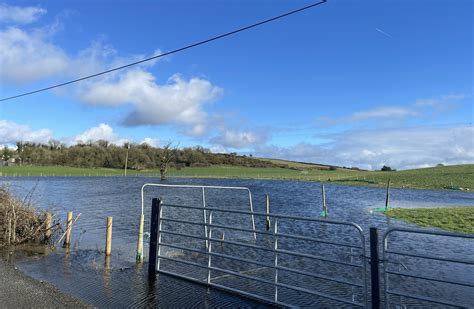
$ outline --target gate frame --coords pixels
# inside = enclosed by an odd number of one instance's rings
[[[202,197],[205,234],[208,238],[207,225],[206,203],[205,194],[205,189],[214,189],[237,190],[243,190],[248,192],[249,204],[251,215],[252,227],[254,231],[254,239],[256,239],[255,226],[255,222],[253,212],[253,207],[252,194],[249,188],[245,187],[219,186],[188,185],[159,184],[153,183],[144,183],[141,188],[141,211],[139,223],[139,227],[137,245],[136,258],[136,262],[138,263],[143,261],[143,246],[144,224],[144,189],[147,187],[182,188],[187,188],[202,189]],[[206,239],[206,248],[208,244]]]
[[[168,204],[163,204],[161,199],[153,198],[152,207],[153,220],[150,227],[151,235],[148,271],[150,278],[155,278],[157,272],[169,275],[201,284],[242,295],[274,304],[292,307],[291,305],[278,300],[278,287],[285,288],[315,295],[320,297],[367,308],[368,304],[368,291],[365,237],[363,231],[360,226],[354,223],[323,219],[254,212],[249,213],[244,211],[216,208],[207,208],[210,213],[209,223],[202,223],[180,219],[162,218],[163,207],[170,207],[190,209],[200,209],[200,207]],[[358,234],[357,238],[360,245],[322,240],[313,237],[278,233],[278,219],[291,219],[309,222],[316,222],[346,226],[354,228]],[[362,284],[353,283],[340,279],[331,278],[320,275],[287,268],[278,265],[277,253],[286,254],[357,267],[362,269]],[[278,282],[278,269],[302,274],[363,288],[363,302],[347,301],[338,297],[307,289]],[[278,236],[296,239],[309,240],[329,244],[360,249],[361,265],[344,262],[313,255],[278,249]],[[259,231],[234,227],[228,227],[212,224],[212,215],[213,211],[234,214],[250,214],[265,217],[269,216],[275,219],[274,231]],[[274,285],[275,291],[274,300],[259,295],[211,282],[210,275],[210,270],[215,270],[239,277]],[[212,242],[227,243],[258,249],[273,251],[275,255],[274,265],[212,252]],[[273,249],[227,240],[212,238],[212,227],[231,229],[269,235],[273,235],[275,243]],[[274,281],[241,274],[230,270],[211,266],[211,256],[219,256],[234,260],[275,269]],[[207,269],[208,273],[207,278],[203,280],[181,274],[160,269],[160,259],[172,260],[176,262]],[[161,230],[161,220],[182,223],[209,226],[210,232],[205,237]],[[161,243],[161,233],[166,233],[210,241],[206,251],[182,247],[171,244]],[[190,251],[209,255],[207,266],[188,261],[160,255],[160,246]]]
[[[388,237],[391,233],[398,232],[413,234],[419,234],[439,236],[453,237],[467,239],[474,239],[474,235],[470,234],[451,232],[428,230],[397,227],[391,227],[383,235],[382,240],[383,244],[382,251],[382,255],[384,278],[384,298],[385,309],[389,308],[389,294],[403,296],[408,298],[420,300],[439,304],[458,307],[456,306],[468,307],[464,304],[458,304],[425,296],[414,296],[399,292],[389,291],[389,285],[388,278],[389,274],[395,275],[406,276],[422,280],[442,282],[456,285],[460,285],[474,287],[474,282],[471,283],[452,280],[445,280],[437,278],[412,275],[405,273],[391,271],[387,271],[387,266],[390,261],[387,258],[387,254],[392,254],[411,257],[428,259],[438,261],[450,262],[460,264],[474,265],[474,260],[467,260],[438,257],[430,255],[409,253],[389,250],[388,245],[389,244]]]

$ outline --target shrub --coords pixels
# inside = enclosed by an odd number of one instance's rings
[[[35,209],[27,202],[14,197],[9,191],[8,186],[0,186],[0,247],[7,245],[18,245],[24,243],[33,241],[43,243],[48,243],[53,235],[60,230],[59,224],[52,224],[51,232],[51,236],[47,237],[48,230],[46,225],[47,211],[40,211]]]

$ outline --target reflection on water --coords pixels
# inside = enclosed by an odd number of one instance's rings
[[[140,187],[147,182],[160,182],[152,178],[91,177],[37,178],[6,179],[11,185],[11,189],[21,198],[36,185],[33,202],[41,207],[52,209],[59,217],[64,218],[67,211],[82,214],[73,229],[71,250],[68,255],[62,248],[40,259],[35,257],[23,258],[17,262],[21,269],[35,277],[49,281],[65,291],[99,307],[126,306],[197,306],[201,307],[246,306],[257,306],[255,302],[162,275],[158,277],[156,282],[151,284],[146,280],[146,267],[134,263],[140,207]],[[271,196],[271,212],[310,217],[318,217],[321,210],[321,192],[318,182],[304,182],[259,180],[182,179],[170,179],[166,183],[183,184],[245,186],[250,188],[254,197],[254,207],[256,211],[265,212],[265,192]],[[370,213],[370,209],[384,206],[385,192],[383,188],[350,187],[326,184],[326,193],[330,219],[358,223],[367,234],[369,227],[379,227],[382,231],[391,226],[408,226],[402,222],[388,218],[378,213]],[[391,193],[391,207],[425,207],[474,205],[474,194],[465,192],[393,189]],[[195,206],[201,206],[201,191],[185,189],[176,190],[151,188],[146,190],[145,215],[148,220],[152,197],[162,197],[165,202]],[[245,195],[237,196],[215,190],[205,194],[208,207],[224,207],[248,211],[248,203]],[[454,252],[458,255],[474,256],[474,246],[454,241],[435,248],[442,256]],[[105,220],[107,216],[114,216],[112,256],[105,261],[104,255],[105,233]],[[286,228],[292,232],[313,235],[322,235],[328,232],[321,230],[321,226],[288,223]],[[421,241],[404,237],[401,250],[425,249],[431,251],[433,240]],[[432,265],[428,263],[426,267],[462,278],[472,273],[442,265]],[[334,240],[345,242],[353,240],[348,233],[335,230],[329,233]],[[298,244],[297,250],[322,250],[317,245]],[[409,282],[413,290],[426,290],[426,283]],[[418,267],[411,261],[404,261],[413,271]],[[202,219],[202,215],[187,213],[186,217]],[[257,228],[264,230],[264,220],[257,220]],[[329,253],[337,256],[338,252],[325,249]],[[225,231],[227,239],[233,236],[229,231]],[[149,223],[146,219],[145,231],[149,231]],[[216,239],[223,232],[216,230]],[[306,269],[304,263],[296,266]],[[288,249],[296,244],[287,243]],[[244,219],[233,217],[239,221]],[[345,252],[348,259],[352,258]]]

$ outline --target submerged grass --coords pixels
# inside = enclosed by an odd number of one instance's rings
[[[434,227],[449,231],[474,234],[474,206],[470,207],[440,208],[396,208],[390,209],[385,213],[390,217],[398,219],[424,227]]]
[[[206,167],[189,167],[178,169],[170,168],[169,177],[233,178],[260,179],[278,179],[312,181],[330,181],[338,184],[385,187],[389,178],[391,179],[391,186],[395,188],[405,188],[474,191],[474,164],[456,165],[389,172],[375,171],[365,171],[346,169],[329,170],[315,165],[295,162],[294,164],[288,164],[289,168],[258,168],[222,165]],[[7,176],[123,176],[124,171],[119,169],[95,168],[81,168],[61,166],[9,166],[0,168],[0,176]],[[128,169],[127,176],[149,176],[160,177],[159,169],[137,171]]]

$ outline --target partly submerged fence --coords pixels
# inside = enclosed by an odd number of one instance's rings
[[[442,256],[436,251],[429,254],[416,252],[415,248],[397,247],[401,239],[393,236],[397,233],[408,233],[412,235],[442,236],[469,242],[474,245],[474,235],[399,228],[390,229],[382,235],[383,249],[379,258],[378,230],[371,227],[369,244],[366,243],[362,229],[356,224],[336,221],[266,213],[207,207],[204,216],[202,206],[168,204],[158,199],[153,199],[150,233],[149,264],[149,273],[153,278],[157,272],[178,277],[279,305],[302,307],[338,307],[342,306],[379,308],[383,304],[386,308],[414,306],[474,307],[474,255],[466,257],[452,256]],[[457,269],[457,273],[464,273],[463,279],[429,275],[427,270],[440,269],[447,273],[455,265],[464,265],[464,269]],[[421,239],[420,243],[436,243],[436,239]],[[423,264],[420,260],[428,261],[432,264]],[[366,247],[370,249],[370,257],[366,252]],[[415,283],[408,279],[419,280]]]

